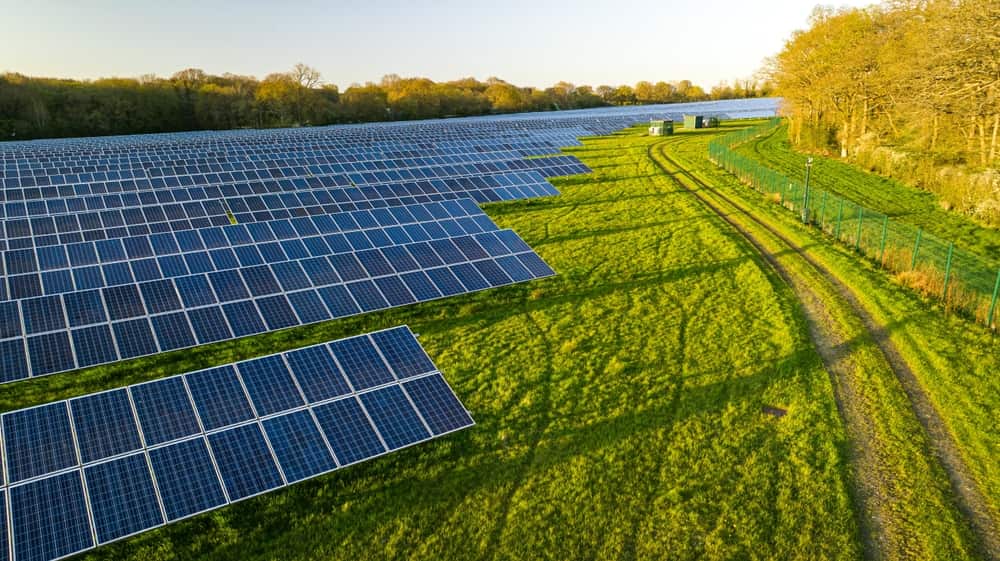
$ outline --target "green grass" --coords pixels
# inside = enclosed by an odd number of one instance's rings
[[[549,199],[491,206],[486,210],[501,226],[514,228],[558,271],[556,278],[276,334],[0,387],[0,406],[12,409],[404,323],[410,324],[478,423],[471,429],[143,535],[89,554],[88,559],[312,560],[317,559],[858,559],[861,553],[844,456],[845,440],[827,375],[806,334],[803,316],[792,294],[734,233],[656,170],[645,154],[651,140],[633,132],[589,140],[571,151],[596,171],[593,175],[555,180],[563,195]],[[762,413],[764,405],[788,410],[781,419]]]
[[[921,298],[848,247],[834,243],[816,230],[802,226],[797,216],[737,182],[734,177],[704,160],[708,137],[676,145],[676,152],[705,179],[739,202],[801,246],[807,247],[811,255],[837,274],[853,291],[879,323],[885,327],[891,339],[914,371],[922,388],[944,421],[987,502],[994,520],[1000,519],[1000,464],[996,460],[1000,452],[1000,431],[996,431],[1000,401],[1000,340],[979,326],[959,317],[945,314],[937,302]],[[873,181],[885,181],[876,177]]]
[[[831,158],[815,156],[810,182],[814,186],[842,196],[866,207],[888,215],[893,220],[922,228],[940,238],[954,242],[960,248],[977,256],[992,267],[993,273],[1000,264],[1000,230],[984,227],[970,218],[944,209],[933,194],[875,174],[865,172],[850,164]],[[774,133],[760,137],[737,148],[739,153],[757,160],[774,170],[801,181],[804,176],[806,155],[794,151],[789,143],[787,126],[781,126]]]

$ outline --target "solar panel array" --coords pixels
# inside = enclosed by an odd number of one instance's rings
[[[266,332],[550,276],[555,273],[511,230],[500,230],[470,199],[279,221],[273,221],[5,252],[7,272],[8,293],[16,298],[0,303],[0,381],[11,381]],[[25,293],[43,295],[22,298]]]
[[[18,561],[49,561],[70,555],[471,426],[472,419],[407,326],[405,326],[2,414],[4,468],[0,504],[5,516],[0,516],[0,558]]]
[[[580,136],[606,133],[651,116],[664,117],[664,107],[313,128],[186,133],[5,143],[0,146],[0,215],[0,383],[49,374],[549,276],[554,272],[513,232],[498,229],[473,203],[531,198],[558,194],[545,178],[590,171],[573,156],[557,155],[561,145],[577,144]]]

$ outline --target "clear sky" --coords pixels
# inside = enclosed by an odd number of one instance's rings
[[[339,84],[342,89],[354,82],[377,81],[382,75],[423,76],[439,81],[471,76],[483,79],[493,75],[522,86],[548,86],[560,80],[593,85],[688,79],[707,88],[720,81],[752,76],[766,56],[776,53],[794,30],[804,28],[816,0],[587,0],[565,1],[535,0],[325,0],[0,0],[3,35],[0,39],[0,71],[15,71],[30,75],[81,78],[154,74],[165,77],[182,68],[197,67],[214,74],[229,72],[260,77],[304,62],[320,70],[325,82]],[[837,5],[868,5],[871,0],[840,0]]]

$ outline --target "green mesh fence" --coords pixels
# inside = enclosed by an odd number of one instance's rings
[[[894,221],[884,214],[865,207],[833,193],[814,188],[807,189],[803,184],[736,152],[735,147],[771,131],[781,125],[781,118],[774,118],[765,123],[719,137],[709,144],[710,159],[749,186],[799,216],[801,220],[851,248],[896,275],[902,283],[926,295],[942,300],[948,310],[959,311],[992,328],[1000,321],[1000,272],[977,257],[962,250],[949,241],[938,238],[914,226]]]

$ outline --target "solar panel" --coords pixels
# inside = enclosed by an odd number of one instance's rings
[[[2,414],[5,486],[0,487],[0,506],[10,505],[9,530],[6,516],[0,517],[0,546],[10,543],[16,560],[51,561],[328,472],[473,425],[473,421],[408,327],[404,326]]]

